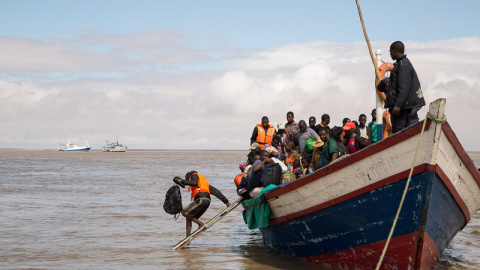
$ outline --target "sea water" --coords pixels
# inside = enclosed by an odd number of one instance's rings
[[[238,165],[246,160],[247,151],[185,151],[129,150],[124,153],[94,151],[86,152],[63,152],[44,150],[5,150],[0,150],[0,268],[5,269],[294,269],[322,269],[326,268],[279,253],[263,245],[262,238],[258,230],[248,230],[243,220],[240,207],[234,210],[183,249],[173,252],[172,247],[185,237],[185,219],[180,216],[177,220],[163,211],[162,206],[166,191],[173,185],[172,178],[176,176],[184,177],[186,172],[196,170],[205,175],[211,184],[217,188],[232,202],[237,199],[233,179],[239,172]],[[480,216],[477,212],[470,222],[454,239],[436,265],[435,269],[480,269]],[[212,196],[212,204],[201,220],[205,222],[225,208],[224,203]],[[476,165],[480,167],[480,153],[470,153]],[[190,202],[189,194],[182,189],[184,206]]]

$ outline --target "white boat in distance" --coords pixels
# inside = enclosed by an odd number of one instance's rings
[[[126,152],[127,148],[128,147],[118,143],[118,137],[116,143],[111,143],[107,140],[106,139],[106,144],[102,149],[103,152]]]
[[[64,145],[62,142],[58,148],[59,151],[88,151],[92,148],[88,145],[88,143],[86,140],[84,145],[78,145],[70,143],[70,140],[68,140],[67,145]]]

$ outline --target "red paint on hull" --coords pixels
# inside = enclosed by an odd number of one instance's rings
[[[423,248],[421,252],[421,261],[422,263],[418,269],[432,269],[434,265],[438,259],[440,254],[437,246],[432,238],[426,233],[425,233],[423,241]]]
[[[432,239],[426,234],[423,242],[423,246],[421,250],[417,250],[415,243],[420,240],[419,233],[415,232],[410,234],[404,235],[391,239],[390,243],[384,258],[381,269],[432,269],[439,256],[438,249]],[[312,257],[300,258],[302,259],[320,264],[335,269],[375,269],[384,247],[386,241],[380,241],[378,242],[349,249],[330,254],[325,254]],[[422,264],[416,267],[416,259],[422,257]],[[357,260],[358,257],[366,258],[363,260]]]

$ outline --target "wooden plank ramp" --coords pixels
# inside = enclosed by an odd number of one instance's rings
[[[237,200],[224,210],[208,221],[205,225],[200,228],[199,228],[188,237],[179,242],[178,244],[174,246],[172,250],[175,250],[183,248],[188,242],[190,242],[204,232],[210,227],[239,205],[240,205],[243,200],[243,198],[242,198],[237,199]]]

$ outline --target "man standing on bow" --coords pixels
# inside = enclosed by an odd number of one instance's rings
[[[395,133],[415,123],[410,120],[413,119],[418,119],[417,112],[419,108],[425,105],[425,102],[417,74],[411,63],[404,53],[405,47],[401,41],[396,41],[391,44],[390,49],[390,53],[392,60],[395,60],[394,67],[391,73],[390,78],[386,78],[378,84],[377,89],[381,92],[385,92],[386,94],[385,108],[389,109],[391,115],[392,131]]]

